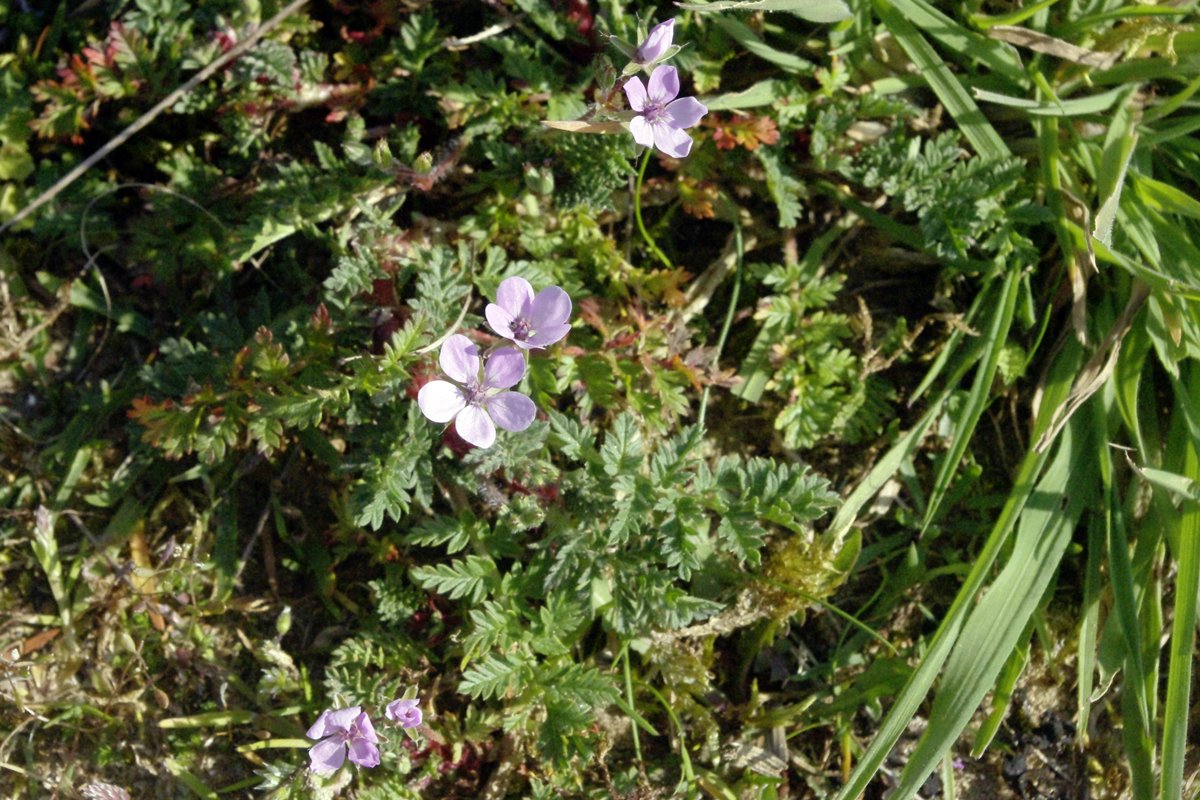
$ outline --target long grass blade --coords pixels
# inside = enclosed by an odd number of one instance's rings
[[[1025,73],[1018,51],[1010,45],[988,37],[963,26],[924,0],[892,0],[893,7],[915,26],[934,38],[947,49],[965,61],[977,61],[993,73],[1002,77],[1015,87],[1027,87],[1030,80]]]
[[[914,796],[958,738],[1000,674],[1056,574],[1089,494],[1088,464],[1093,462],[1088,446],[1090,419],[1081,413],[1064,429],[1056,454],[1021,513],[1013,551],[1004,568],[970,615],[947,662],[942,684],[932,708],[924,735],[908,760],[891,800],[908,800]]]
[[[1047,453],[1030,450],[1025,455],[1010,492],[985,543],[963,585],[939,626],[921,663],[908,680],[852,774],[837,796],[837,800],[852,800],[863,792],[896,743],[905,732],[955,645],[974,599],[991,572],[992,566],[1007,542],[1017,519],[1033,492],[1034,484],[1048,457]],[[1055,408],[1066,399],[1081,356],[1081,348],[1072,337],[1064,341],[1062,349],[1053,363],[1043,387],[1042,400],[1033,431],[1034,441],[1049,425]]]
[[[1006,276],[1000,292],[1000,303],[994,310],[983,340],[986,349],[981,362],[977,368],[974,382],[962,410],[959,414],[950,447],[940,464],[922,526],[923,533],[935,518],[983,412],[989,401],[1001,353],[1006,343],[1013,319],[1020,282],[1020,270],[1013,268]]]
[[[920,71],[977,152],[984,158],[997,159],[1011,156],[1009,149],[971,97],[963,85],[919,31],[889,0],[875,0],[874,6],[881,19]]]
[[[1178,569],[1176,580],[1174,617],[1172,623],[1166,697],[1164,704],[1161,781],[1159,795],[1160,800],[1172,800],[1183,796],[1183,779],[1185,764],[1197,615],[1197,593],[1200,589],[1200,504],[1188,498],[1180,509],[1178,546],[1175,553]],[[1200,371],[1192,366],[1186,393],[1177,395],[1194,435],[1197,420],[1188,405],[1200,397]],[[1185,452],[1184,471],[1187,476],[1200,476],[1200,439],[1189,435]]]

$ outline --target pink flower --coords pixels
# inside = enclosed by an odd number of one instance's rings
[[[388,719],[399,724],[404,728],[414,728],[420,726],[423,720],[423,714],[419,707],[419,699],[397,699],[387,705],[385,714]]]
[[[633,75],[623,86],[631,109],[641,113],[630,121],[630,130],[636,142],[647,147],[653,146],[676,159],[689,155],[693,140],[683,129],[696,125],[707,111],[706,107],[694,97],[677,98],[680,88],[676,67],[660,65],[652,72],[647,86],[643,86],[639,77]]]
[[[336,771],[344,762],[348,751],[351,763],[368,768],[377,766],[380,762],[377,736],[368,715],[357,706],[343,709],[324,711],[306,734],[308,738],[321,740],[309,749],[310,769],[316,772],[324,773]]]
[[[556,286],[543,288],[535,297],[531,283],[520,277],[510,277],[500,283],[497,293],[497,303],[489,303],[484,310],[490,327],[499,335],[509,340],[522,349],[543,348],[560,340],[570,331],[568,321],[573,306],[567,292]]]
[[[649,64],[660,60],[672,44],[673,36],[674,18],[660,23],[650,30],[645,41],[640,44],[634,55],[634,61],[640,64]]]
[[[494,443],[497,425],[509,431],[522,431],[531,424],[536,414],[536,407],[531,399],[519,393],[505,390],[519,382],[524,375],[526,362],[520,352],[512,348],[502,348],[491,353],[484,364],[477,346],[462,334],[454,334],[444,342],[439,353],[439,362],[442,369],[455,383],[437,379],[425,384],[418,393],[418,405],[423,414],[434,423],[446,423],[454,419],[458,435],[467,442],[481,448],[488,448]]]

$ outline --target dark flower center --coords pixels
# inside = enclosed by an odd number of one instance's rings
[[[463,387],[462,392],[465,400],[468,405],[481,405],[486,397],[487,393],[485,388],[477,382],[473,381]]]
[[[524,341],[530,336],[531,330],[531,325],[528,319],[522,318],[516,318],[511,325],[512,338],[518,340]]]
[[[666,104],[661,102],[647,100],[642,113],[647,123],[653,124],[665,118],[665,110]]]

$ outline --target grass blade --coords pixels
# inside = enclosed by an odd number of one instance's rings
[[[875,737],[846,783],[836,797],[840,800],[853,800],[863,792],[888,755],[894,745],[905,732],[955,645],[971,604],[991,572],[992,565],[1007,542],[1015,522],[1032,494],[1034,483],[1047,459],[1047,454],[1030,449],[1025,455],[1007,499],[985,543],[963,585],[939,626],[921,663],[913,673],[881,724]],[[1053,364],[1043,387],[1042,403],[1031,435],[1035,441],[1050,424],[1056,407],[1065,400],[1081,357],[1081,348],[1073,338],[1068,338]]]
[[[958,79],[913,24],[888,0],[876,0],[875,9],[881,19],[915,64],[977,152],[984,158],[997,159],[1011,156],[1009,149]]]
[[[971,439],[980,418],[989,401],[1002,349],[1006,343],[1013,319],[1020,280],[1020,270],[1010,269],[1000,292],[1000,304],[995,308],[983,340],[987,348],[977,369],[974,382],[956,424],[951,445],[940,464],[922,526],[922,534],[933,521],[950,487],[953,477]]]
[[[1122,94],[1127,91],[1124,86],[1104,93],[1075,99],[1041,101],[1015,97],[981,89],[974,89],[975,99],[1024,111],[1033,116],[1063,117],[1099,114],[1106,112],[1120,100]]]
[[[1185,765],[1190,698],[1197,615],[1197,593],[1200,589],[1200,505],[1190,499],[1184,502],[1180,510],[1179,527],[1180,534],[1176,557],[1178,568],[1175,591],[1175,606],[1172,626],[1166,696],[1164,706],[1160,800],[1172,800],[1183,796],[1183,776]],[[1194,434],[1194,421],[1188,407],[1200,391],[1200,372],[1193,367],[1190,372],[1189,393],[1177,395]],[[1191,476],[1200,475],[1200,444],[1192,434],[1185,448],[1184,472]]]
[[[892,800],[908,800],[915,795],[969,723],[972,716],[996,681],[1050,586],[1068,546],[1087,497],[1089,482],[1084,474],[1091,459],[1087,446],[1090,420],[1079,414],[1063,431],[1057,452],[1021,513],[1013,551],[1006,565],[970,615],[947,661],[942,684],[933,705],[925,731],[903,770]]]
[[[895,9],[914,25],[925,32],[962,59],[978,62],[1016,87],[1027,87],[1030,79],[1024,72],[1019,53],[1010,45],[988,37],[963,26],[924,0],[891,0]]]

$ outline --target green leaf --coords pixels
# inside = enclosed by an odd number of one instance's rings
[[[452,563],[433,566],[415,566],[410,573],[413,580],[422,587],[446,595],[452,599],[468,598],[472,602],[477,603],[497,588],[499,584],[499,574],[496,565],[490,557],[470,555]]]
[[[1047,458],[1047,453],[1029,449],[1017,472],[1013,486],[980,553],[976,556],[970,572],[925,652],[925,656],[896,699],[849,779],[837,795],[837,800],[851,800],[863,792],[896,743],[909,727],[947,658],[956,650],[956,644],[972,604],[991,571],[993,564],[1008,540],[1014,524],[1032,495],[1035,481]],[[1081,350],[1076,340],[1069,336],[1051,367],[1043,388],[1042,404],[1030,438],[1035,442],[1051,424],[1056,409],[1066,400],[1081,359]],[[835,531],[842,528],[835,519]]]
[[[1042,101],[1010,96],[977,88],[974,91],[975,99],[1022,110],[1034,116],[1064,117],[1100,114],[1106,112],[1122,98],[1129,90],[1125,87],[1119,87],[1112,90],[1088,97],[1063,100]]]
[[[972,99],[960,81],[907,17],[897,11],[896,5],[888,0],[875,0],[874,5],[880,17],[909,56],[979,154],[985,158],[998,159],[1011,156],[1010,150]]]
[[[618,416],[606,437],[600,453],[605,473],[619,481],[628,482],[641,466],[644,446],[641,433],[633,415],[627,412]]]
[[[473,699],[485,699],[500,698],[518,693],[532,683],[533,659],[523,652],[504,655],[488,654],[465,670],[458,689]]]
[[[1089,498],[1094,462],[1088,443],[1087,426],[1092,424],[1091,414],[1077,414],[1064,429],[1056,455],[1030,497],[1020,517],[1012,553],[1001,572],[972,611],[954,645],[921,740],[909,756],[894,796],[895,800],[910,800],[946,755],[997,680],[1057,572],[1083,508]]]
[[[787,11],[814,23],[833,23],[850,17],[850,9],[843,0],[717,0],[713,2],[679,2],[675,4],[680,8],[703,13],[730,10]]]
[[[787,72],[808,73],[814,70],[814,64],[794,54],[784,52],[768,45],[746,25],[738,20],[727,17],[716,17],[714,21],[716,25],[746,51],[781,68]]]

